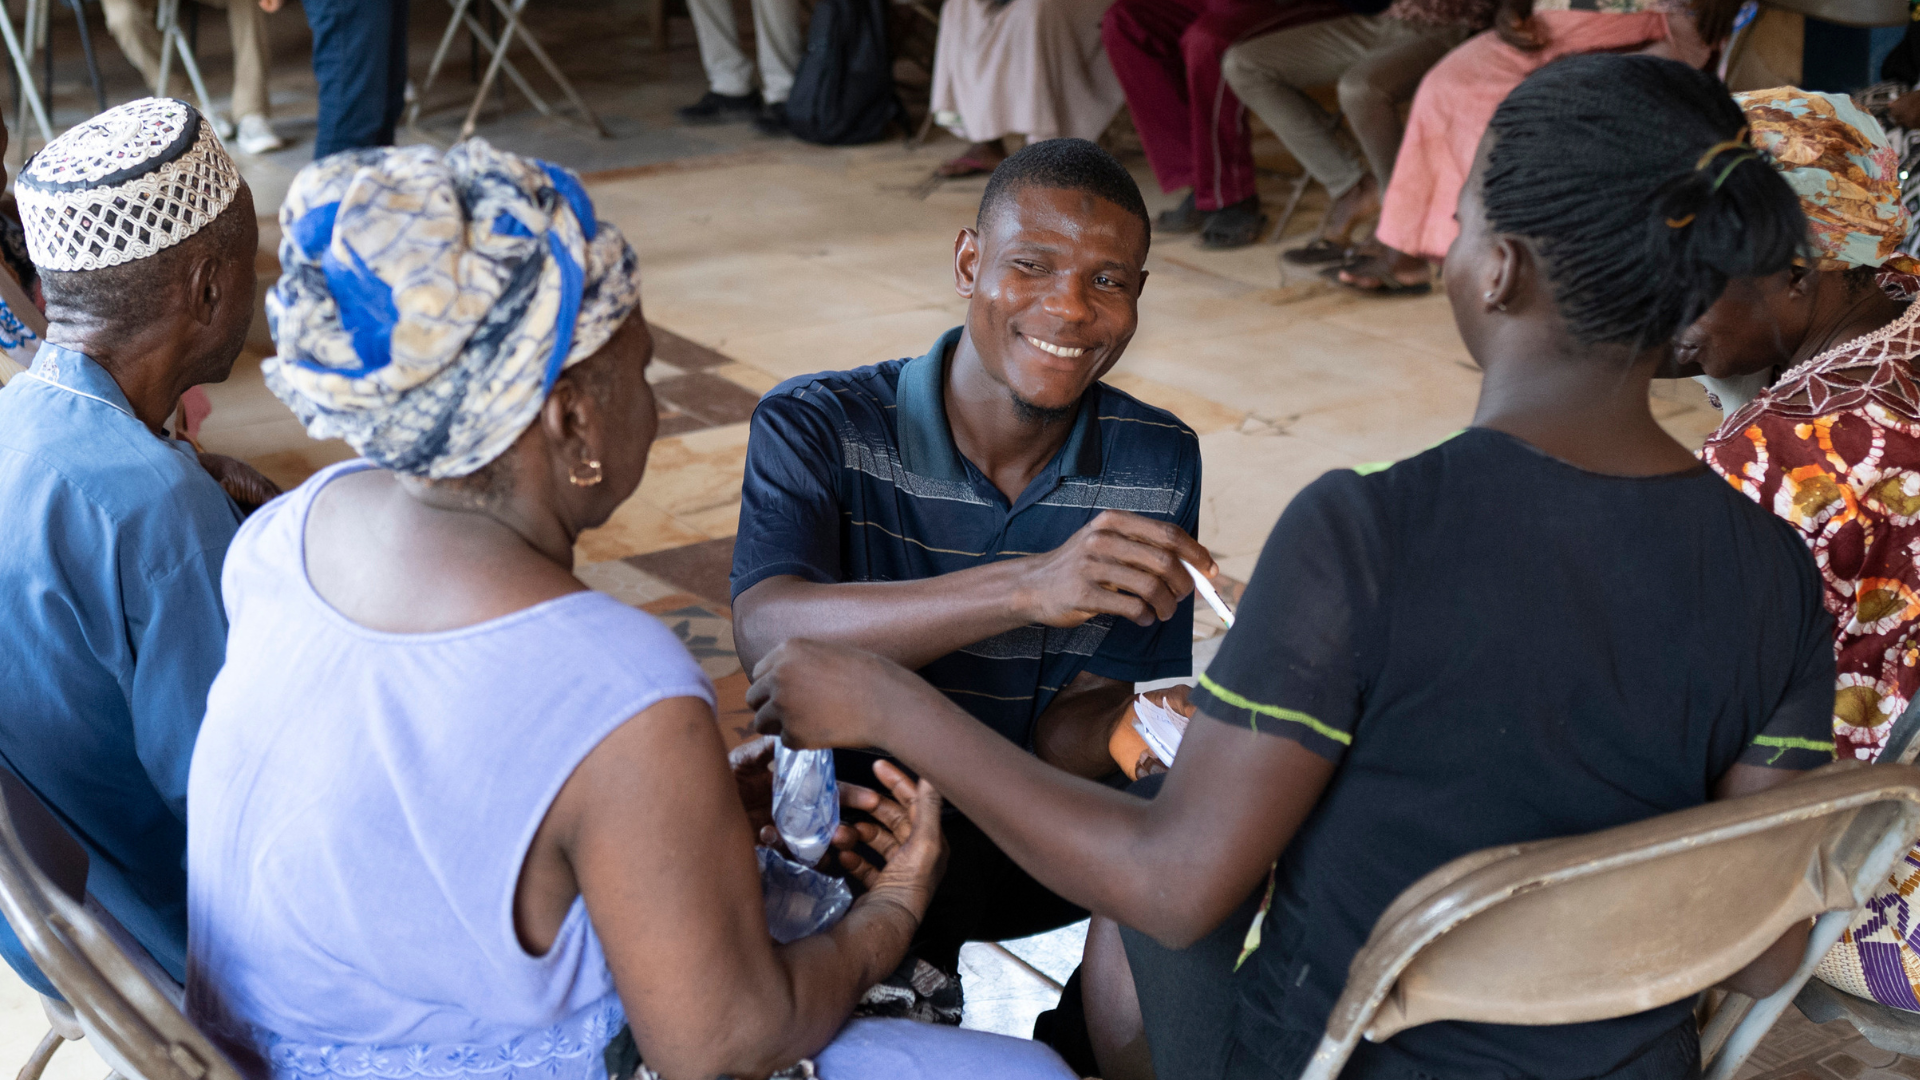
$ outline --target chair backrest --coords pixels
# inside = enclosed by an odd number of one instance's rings
[[[1489,849],[1454,860],[1409,887],[1381,917],[1350,968],[1348,982],[1330,1017],[1322,1049],[1333,1071],[1310,1068],[1305,1076],[1334,1075],[1361,1034],[1376,1042],[1412,1026],[1446,1019],[1528,1025],[1576,1023],[1627,1015],[1683,999],[1716,984],[1747,965],[1795,924],[1825,912],[1858,908],[1920,835],[1920,768],[1840,763],[1755,795],[1718,802],[1583,836]]]
[[[85,854],[26,785],[7,770],[0,771],[0,911],[40,970],[68,1001],[92,1038],[105,1043],[100,1052],[129,1080],[242,1080],[238,1071],[188,1020],[77,898],[85,883]],[[73,852],[79,851],[80,879],[72,881]]]

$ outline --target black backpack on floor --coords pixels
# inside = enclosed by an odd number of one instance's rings
[[[898,118],[905,122],[905,109],[894,89],[884,0],[819,0],[811,15],[807,46],[786,104],[788,128],[797,138],[818,144],[841,145],[868,143],[881,139],[888,123]]]

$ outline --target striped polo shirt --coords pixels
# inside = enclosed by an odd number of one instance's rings
[[[1069,438],[1048,466],[1013,503],[955,446],[944,409],[945,366],[962,332],[956,326],[922,357],[789,379],[764,396],[753,415],[731,581],[733,597],[766,578],[790,574],[817,583],[917,580],[1059,547],[1103,510],[1124,510],[1196,532],[1201,470],[1197,436],[1171,414],[1098,382],[1084,395]],[[1061,688],[1082,672],[1136,683],[1191,674],[1192,597],[1169,619],[1146,628],[1105,614],[1068,630],[1033,624],[1004,632],[932,661],[919,673],[972,715],[1023,747],[1032,748],[1034,722]]]

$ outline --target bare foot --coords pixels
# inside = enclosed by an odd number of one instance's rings
[[[1008,156],[1000,140],[971,143],[963,153],[942,164],[937,171],[942,178],[955,178],[992,172],[996,166]]]
[[[1380,189],[1376,179],[1371,173],[1367,174],[1332,203],[1322,221],[1320,235],[1330,242],[1344,245],[1349,242],[1353,231],[1359,224],[1378,214],[1382,205]]]
[[[1339,282],[1364,292],[1377,292],[1419,287],[1430,284],[1432,279],[1432,267],[1427,260],[1381,245],[1378,253],[1342,269],[1338,275]]]

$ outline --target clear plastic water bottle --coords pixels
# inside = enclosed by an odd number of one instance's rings
[[[838,791],[832,752],[827,750],[791,750],[782,743],[776,745],[773,767],[774,798],[773,813],[775,824],[792,857],[804,866],[816,865],[825,854],[840,820]]]
[[[770,848],[757,846],[756,853],[762,878],[764,902],[769,932],[778,943],[783,944],[820,932],[837,922],[850,907],[852,895],[845,882],[786,859]]]

